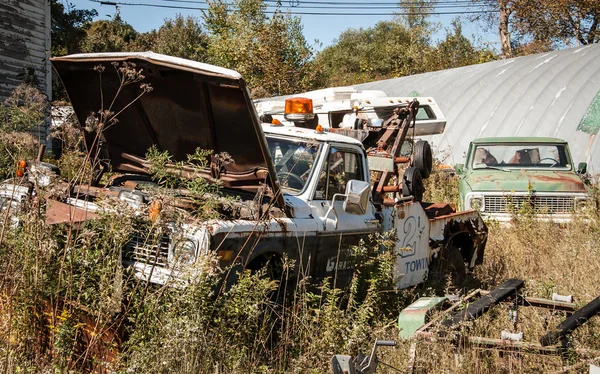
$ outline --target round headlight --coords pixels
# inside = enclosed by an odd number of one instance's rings
[[[592,209],[593,207],[593,202],[591,199],[587,198],[581,198],[575,200],[575,204],[574,209],[575,207],[575,212],[582,213]]]
[[[193,240],[185,238],[180,240],[176,242],[173,248],[173,258],[175,263],[184,264],[190,264],[194,262],[196,258],[196,254],[197,246]]]
[[[483,199],[479,197],[475,197],[470,199],[470,205],[471,209],[478,210],[482,210],[483,206]]]

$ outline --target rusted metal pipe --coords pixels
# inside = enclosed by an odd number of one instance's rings
[[[485,337],[465,336],[462,340],[473,346],[488,348],[492,348],[509,351],[519,351],[526,350],[529,352],[533,352],[543,354],[560,354],[561,350],[555,346],[547,347],[542,346],[536,343],[506,340]]]
[[[412,201],[414,198],[411,196],[408,196],[404,197],[392,199],[387,198],[383,199],[383,205],[388,206],[393,206],[398,205],[398,204],[403,202]]]
[[[394,159],[394,162],[397,164],[401,164],[408,163],[410,162],[410,158],[405,156],[399,156]]]
[[[529,297],[523,297],[523,304],[527,306],[539,307],[570,312],[574,312],[577,310],[576,305],[577,304],[558,301],[555,301],[541,298]]]
[[[383,192],[386,193],[400,192],[402,187],[401,185],[389,185],[383,187]]]

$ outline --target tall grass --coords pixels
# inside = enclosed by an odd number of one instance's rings
[[[363,244],[354,248],[355,274],[349,290],[334,289],[329,281],[314,285],[289,259],[284,259],[280,278],[272,279],[265,270],[243,273],[231,288],[222,288],[223,272],[214,256],[205,256],[195,264],[186,287],[155,286],[139,280],[121,264],[121,251],[140,219],[129,206],[115,199],[99,200],[104,208],[96,219],[80,225],[45,225],[46,197],[65,198],[65,192],[54,185],[39,191],[19,215],[20,226],[13,228],[3,212],[0,229],[0,370],[4,372],[98,372],[183,373],[278,372],[319,373],[328,372],[331,355],[338,353],[354,354],[368,351],[375,337],[396,339],[398,333],[396,322],[400,310],[421,296],[442,292],[461,292],[448,274],[440,273],[439,277],[414,288],[398,292],[393,290],[392,271],[394,259],[389,250]],[[554,292],[573,295],[578,303],[584,304],[597,296],[600,289],[600,228],[597,209],[593,209],[585,218],[566,225],[536,222],[524,215],[507,227],[491,224],[484,264],[468,275],[471,284],[491,289],[511,277],[523,278],[527,284],[526,295],[548,297]],[[478,373],[501,372],[538,372],[560,369],[566,363],[558,358],[548,358],[526,352],[504,354],[493,351],[475,350],[435,338],[434,340],[400,342],[398,347],[379,350],[381,359],[399,368],[409,367],[411,345],[415,344],[414,372]],[[502,305],[475,322],[460,327],[465,334],[498,338],[502,329],[524,331],[526,340],[535,341],[562,318],[565,314],[534,309],[524,309],[516,326],[509,322],[507,307]],[[69,140],[59,162],[66,182],[87,181],[90,163],[81,149],[76,130],[65,127],[61,136]],[[456,177],[435,172],[429,180],[428,195],[434,201],[453,201],[457,198]],[[573,334],[572,347],[600,350],[600,326],[596,319]],[[150,240],[160,236],[162,228],[158,223],[146,222]],[[9,147],[14,132],[6,130],[0,138],[0,147]],[[218,193],[199,185],[201,193],[207,198]],[[5,169],[9,177],[16,160],[10,160]],[[390,242],[383,237],[376,239],[383,247]],[[205,206],[214,207],[222,202],[212,201]],[[393,372],[381,366],[381,372]]]

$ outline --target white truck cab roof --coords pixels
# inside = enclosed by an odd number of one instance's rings
[[[345,143],[363,147],[363,144],[358,140],[351,137],[325,131],[319,132],[313,129],[290,126],[267,124],[269,123],[262,123],[262,129],[266,135],[279,135],[305,139],[311,141]]]

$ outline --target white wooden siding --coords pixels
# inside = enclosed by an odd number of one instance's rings
[[[51,67],[48,59],[50,55],[50,8],[48,0],[0,0],[0,101],[4,100],[16,86],[23,82],[22,77],[29,68],[33,69],[39,83],[39,88],[50,97],[51,93]]]

